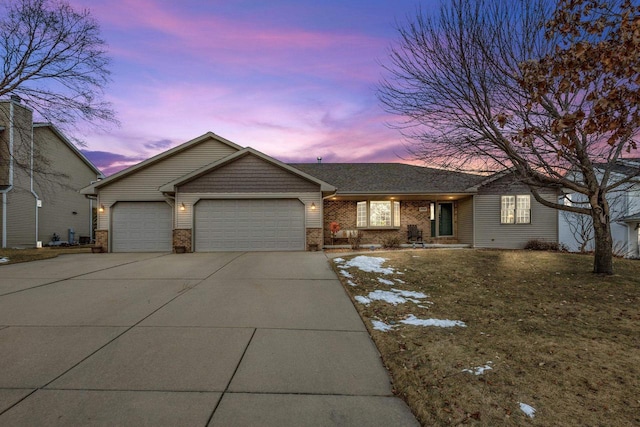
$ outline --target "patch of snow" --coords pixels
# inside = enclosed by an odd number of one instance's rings
[[[463,369],[462,372],[465,372],[472,373],[475,375],[480,375],[484,374],[484,372],[488,370],[492,370],[492,368],[490,365],[493,363],[489,360],[486,365],[477,367],[474,367],[470,369]]]
[[[394,284],[395,283],[391,281],[386,279],[381,278],[377,278],[378,282],[379,282],[386,285],[393,286]]]
[[[360,255],[346,262],[343,267],[347,268],[350,267],[355,267],[365,272],[371,272],[385,274],[392,274],[396,271],[390,267],[382,267],[382,265],[387,259],[379,257],[364,256]]]
[[[396,279],[398,278],[394,279],[395,281],[402,284],[406,283],[406,282],[400,279]]]
[[[333,260],[334,263],[340,263],[344,262],[344,259],[339,257],[335,258]]]
[[[376,320],[372,320],[373,328],[373,329],[385,332],[393,329],[394,327],[393,325],[389,325],[381,321]]]
[[[357,286],[357,284],[350,280],[348,280],[347,283],[349,285],[355,287]]]
[[[346,270],[341,269],[340,272],[341,275],[347,278],[353,278],[353,276]]]
[[[367,305],[370,303],[371,303],[371,299],[368,298],[364,296],[355,296],[354,299],[362,304]]]
[[[5,257],[0,257],[0,263],[5,263],[9,262],[9,258]]]
[[[405,319],[400,321],[401,323],[406,324],[418,326],[425,326],[448,327],[453,327],[457,326],[462,327],[466,327],[465,323],[461,321],[444,319],[420,319],[411,314]]]
[[[529,405],[521,402],[518,402],[521,410],[529,417],[532,418],[535,416],[536,409]]]
[[[391,291],[398,293],[403,296],[406,297],[410,297],[422,299],[422,298],[426,298],[429,296],[425,294],[420,292],[394,289]]]
[[[409,300],[401,296],[396,293],[389,291],[376,290],[376,291],[369,293],[368,298],[371,300],[375,300],[384,301],[390,304],[396,305],[405,303]]]

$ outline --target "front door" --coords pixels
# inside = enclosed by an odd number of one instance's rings
[[[453,236],[453,203],[438,203],[438,210],[439,236]]]

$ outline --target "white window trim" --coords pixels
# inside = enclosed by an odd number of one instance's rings
[[[500,225],[518,225],[531,224],[531,195],[521,195],[502,195],[500,201]],[[518,208],[519,199],[521,200],[526,199],[527,201],[528,208]],[[505,199],[510,198],[514,201],[508,204],[510,208],[505,208]]]
[[[357,209],[356,216],[356,227],[359,229],[375,229],[379,230],[386,229],[399,229],[401,224],[400,220],[401,216],[400,210],[400,202],[392,200],[368,200],[356,202],[358,208],[364,204],[366,204],[366,224],[362,225],[359,217],[361,212]],[[390,210],[390,225],[378,226],[371,226],[371,210],[370,206],[371,202],[384,202],[389,204]]]

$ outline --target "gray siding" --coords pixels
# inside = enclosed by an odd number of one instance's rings
[[[511,177],[505,177],[480,188],[475,198],[475,246],[483,248],[497,248],[520,249],[524,247],[527,241],[534,239],[539,239],[556,243],[558,239],[558,211],[544,206],[536,201],[531,195],[531,224],[501,224],[501,195],[520,195],[531,194],[526,186],[514,183]],[[551,190],[542,190],[541,193],[546,200],[557,201],[556,191]]]
[[[2,133],[2,144],[8,147],[11,127],[13,128],[13,155],[14,159],[13,188],[7,195],[6,217],[7,229],[7,247],[18,247],[35,246],[36,239],[35,220],[36,215],[35,211],[36,207],[35,197],[31,193],[30,163],[31,157],[32,125],[32,111],[22,105],[14,104],[14,112],[13,123],[10,122],[10,102],[1,102],[0,107],[0,119],[6,128]],[[6,174],[7,185],[9,178]]]
[[[459,242],[471,245],[473,245],[473,234],[474,230],[473,217],[474,214],[473,209],[473,198],[469,197],[470,198],[459,200],[457,203],[457,222],[458,228],[457,233]]]
[[[91,228],[91,222],[90,201],[78,192],[97,178],[95,172],[47,127],[36,127],[34,131],[34,139],[40,150],[40,155],[49,162],[42,174],[36,175],[36,191],[42,202],[42,206],[39,210],[39,238],[45,245],[49,240],[54,232],[60,235],[62,240],[68,240],[68,229],[73,228],[75,232],[75,241],[81,236],[90,236]]]
[[[165,201],[159,187],[208,164],[212,163],[237,151],[229,146],[213,139],[208,139],[181,152],[175,154],[99,189],[99,205],[104,205],[105,209],[98,217],[98,229],[108,229],[109,207],[117,201]]]
[[[178,190],[182,193],[234,193],[275,192],[305,192],[320,191],[320,186],[297,176],[288,171],[263,160],[255,156],[248,154],[234,161],[181,186]]]

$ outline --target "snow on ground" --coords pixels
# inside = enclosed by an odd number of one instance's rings
[[[349,278],[353,278],[353,276],[346,270],[342,270],[341,268],[340,273],[341,275],[345,277],[351,279]]]
[[[9,258],[4,257],[0,257],[0,263],[5,263],[9,262]]]
[[[396,305],[405,303],[409,301],[396,293],[389,291],[377,290],[368,294],[368,299],[373,300],[384,301],[390,304]]]
[[[521,402],[518,402],[521,410],[529,417],[532,418],[535,416],[536,409],[529,405]]]
[[[354,299],[362,304],[367,305],[372,302],[371,301],[369,298],[368,298],[364,296],[355,296]]]
[[[344,260],[343,258],[336,257],[338,258],[335,258],[334,257],[333,262],[337,264],[337,263],[341,263],[345,261]]]
[[[414,298],[423,299],[428,297],[429,296],[421,292],[394,289],[391,291],[398,293],[404,297],[409,297]]]
[[[379,278],[376,280],[381,283],[386,285],[393,286],[395,283],[392,281],[383,278]]]
[[[393,329],[394,327],[393,325],[389,325],[381,321],[376,320],[372,320],[373,329],[378,330],[385,332]]]
[[[356,267],[365,272],[371,272],[385,274],[400,274],[399,272],[395,271],[395,269],[391,267],[382,267],[382,265],[387,259],[379,257],[361,256],[357,256],[343,264],[342,268]]]
[[[357,284],[350,280],[348,280],[347,283],[349,285],[355,287],[357,286]]]
[[[488,370],[492,370],[492,367],[490,366],[493,362],[492,361],[488,361],[486,365],[477,367],[474,367],[470,369],[463,369],[462,372],[465,372],[472,373],[475,375],[480,375],[484,374],[484,372]]]
[[[406,324],[418,326],[426,326],[449,327],[453,327],[457,326],[462,327],[466,327],[465,323],[461,321],[444,319],[420,319],[411,314],[406,319],[400,320],[401,323]]]
[[[406,282],[400,279],[396,278],[397,279],[393,279],[397,282],[403,284],[407,283]]]

